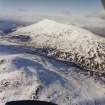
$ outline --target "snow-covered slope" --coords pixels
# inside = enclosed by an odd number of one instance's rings
[[[22,100],[36,99],[41,100],[50,101],[58,104],[59,105],[105,105],[105,85],[100,82],[99,82],[91,77],[85,72],[70,63],[70,65],[66,65],[65,63],[52,59],[42,56],[36,53],[34,53],[34,55],[26,53],[30,51],[31,52],[30,48],[23,48],[19,46],[15,46],[13,45],[0,43],[0,105],[4,105],[7,101]]]
[[[97,72],[101,72],[101,73],[105,72],[105,38],[96,35],[84,29],[71,25],[67,25],[55,22],[56,21],[48,20],[44,20],[38,23],[20,29],[15,32],[13,32],[11,37],[9,37],[9,40],[11,40],[17,43],[19,43],[23,44],[27,46],[36,47],[34,48],[42,49],[43,53],[47,53],[48,56],[54,57],[57,59],[59,59],[65,61],[72,62],[88,70],[94,71]],[[29,36],[30,38],[25,41],[19,40],[20,38],[15,36]]]

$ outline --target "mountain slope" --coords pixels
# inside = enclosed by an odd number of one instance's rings
[[[30,99],[48,101],[56,103],[59,105],[96,105],[101,104],[99,105],[104,105],[105,101],[105,86],[96,80],[95,80],[91,77],[85,72],[76,67],[70,63],[70,65],[66,65],[65,63],[52,59],[42,56],[37,53],[32,54],[28,54],[27,51],[31,50],[30,48],[26,48],[7,44],[7,45],[2,43],[1,45],[0,43],[0,105],[4,105],[7,101],[22,100],[32,100]]]
[[[59,59],[65,61],[72,62],[88,70],[95,71],[95,72],[104,73],[105,71],[105,38],[96,35],[88,31],[81,28],[70,25],[61,24],[54,21],[48,20],[44,20],[36,24],[22,28],[12,33],[12,37],[11,35],[8,39],[13,41],[14,42],[19,43],[26,46],[30,46],[35,48],[42,49],[42,52],[47,54],[49,56],[54,57],[57,59]],[[28,39],[25,41],[21,40],[21,36]]]

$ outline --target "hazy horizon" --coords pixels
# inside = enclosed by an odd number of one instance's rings
[[[40,16],[48,15],[49,16],[76,16],[74,17],[87,16],[93,14],[95,14],[100,11],[102,10],[102,5],[100,0],[0,0],[0,17],[5,18],[20,18],[20,19],[24,17],[26,18],[31,17],[32,20],[35,16],[39,15]]]

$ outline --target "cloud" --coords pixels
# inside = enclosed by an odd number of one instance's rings
[[[28,10],[22,8],[18,8],[17,11],[22,12],[27,12]]]
[[[71,15],[71,11],[69,10],[65,10],[61,12],[63,13],[62,14],[67,16]]]
[[[101,12],[100,10],[99,17],[105,19],[105,10],[102,10]]]
[[[99,10],[101,11],[94,12],[86,16],[89,17],[94,17],[102,19],[105,19],[105,10],[103,9]]]

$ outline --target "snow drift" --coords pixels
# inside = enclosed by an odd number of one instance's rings
[[[72,62],[80,66],[85,69],[93,71],[100,73],[105,73],[105,38],[94,34],[84,29],[71,25],[67,25],[55,22],[56,21],[48,20],[44,20],[38,23],[20,29],[12,33],[12,37],[11,35],[8,39],[20,44],[27,46],[30,46],[35,48],[42,49],[42,52],[46,54],[51,57],[65,61]],[[14,38],[14,36],[27,36],[31,37],[26,41],[22,41],[18,38]]]

